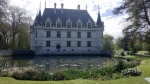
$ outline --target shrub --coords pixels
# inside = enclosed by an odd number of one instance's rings
[[[120,71],[126,68],[126,65],[124,61],[122,60],[121,60],[116,64],[115,68],[115,72],[122,72]]]
[[[130,55],[130,51],[127,51],[127,55]]]
[[[128,57],[124,58],[128,61],[132,61],[136,59],[134,58]]]
[[[122,74],[120,73],[114,73],[113,75],[113,79],[118,79],[122,77]]]
[[[45,71],[41,71],[39,72],[32,77],[32,80],[37,80],[42,81],[51,80],[51,74]]]
[[[140,65],[141,60],[139,59],[134,59],[136,60],[126,62],[127,69],[128,68],[130,68]]]
[[[25,80],[30,80],[37,74],[38,74],[37,70],[31,69],[29,69],[23,72],[23,76],[22,79]]]
[[[104,76],[106,75],[111,78],[113,73],[114,73],[115,68],[114,70],[114,65],[109,65],[111,64],[107,65],[101,68],[100,73],[103,77]]]
[[[135,55],[136,52],[137,54],[137,49],[136,48],[132,48],[131,51],[131,55]]]
[[[65,76],[66,81],[67,80],[70,80],[80,78],[86,78],[88,71],[86,70],[83,71],[83,70],[69,69],[68,70],[64,70],[63,72]],[[87,76],[87,78],[88,78],[88,77]]]
[[[121,55],[121,56],[125,56],[124,52],[122,50]]]
[[[97,68],[93,68],[93,69],[86,70],[88,71],[85,73],[90,74],[86,76],[89,78],[92,79],[99,79],[101,75],[101,69]]]
[[[65,78],[65,77],[64,73],[60,72],[57,72],[52,75],[52,80],[56,80],[54,81],[59,80],[64,80]]]
[[[15,71],[14,73],[13,71],[12,77],[16,79],[21,80],[23,79],[23,72],[21,71]]]
[[[128,68],[130,69],[126,69],[122,71],[122,75],[124,76],[128,76],[126,77],[131,76],[139,76],[143,73],[141,71],[136,68]]]
[[[1,77],[10,77],[12,75],[7,71],[2,71],[0,74]]]

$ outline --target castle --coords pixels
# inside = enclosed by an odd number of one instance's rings
[[[80,5],[77,6],[77,9],[64,9],[64,5],[62,2],[61,7],[62,8],[56,8],[57,3],[54,3],[54,8],[46,8],[46,6],[42,15],[40,9],[38,14],[37,14],[33,24],[30,29],[30,46],[31,50],[34,50],[37,55],[40,54],[100,54],[103,47],[103,42],[102,44],[103,38],[104,24],[101,20],[99,9],[98,12],[97,22],[95,22],[89,14],[87,10],[82,10],[80,9]]]

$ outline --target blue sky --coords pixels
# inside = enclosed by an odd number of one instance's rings
[[[95,21],[97,20],[98,6],[99,4],[101,16],[102,17],[102,21],[104,21],[105,28],[104,33],[105,34],[109,34],[115,37],[116,39],[118,36],[122,36],[123,23],[122,25],[121,22],[123,19],[123,18],[127,17],[126,13],[125,15],[121,15],[119,16],[113,15],[112,11],[113,9],[121,4],[123,0],[46,0],[46,7],[48,8],[52,8],[54,7],[54,3],[57,3],[57,8],[60,8],[61,7],[61,3],[65,4],[64,5],[64,8],[71,9],[77,9],[77,5],[80,5],[81,9],[86,9],[86,3],[87,5],[87,9],[89,13],[94,20]],[[36,14],[37,14],[37,10],[39,9],[40,3],[41,1],[41,9],[43,12],[45,5],[45,0],[10,0],[10,4],[16,5],[26,9],[27,10],[29,15],[34,19]]]

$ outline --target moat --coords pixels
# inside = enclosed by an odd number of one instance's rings
[[[4,57],[0,59],[1,61],[0,60],[0,65],[1,69],[10,69],[14,68],[18,67],[16,68],[32,67],[39,70],[45,70],[52,71],[50,72],[56,71],[72,68],[78,69],[95,68],[99,68],[103,66],[109,59],[111,59],[110,57],[106,57],[92,56],[70,56],[72,57],[66,56],[68,57],[62,56],[64,57],[60,56],[46,57],[44,57],[37,56],[32,59],[24,60],[26,59],[16,59],[18,60],[14,59],[12,60],[11,58],[7,57],[4,58]]]

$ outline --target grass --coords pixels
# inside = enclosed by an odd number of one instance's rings
[[[58,81],[28,81],[20,80],[16,80],[12,78],[6,77],[0,77],[0,84],[150,84],[143,78],[150,77],[150,57],[138,56],[126,56],[129,57],[138,58],[142,59],[142,61],[140,65],[138,66],[137,66],[142,72],[143,73],[142,76],[133,77],[125,78],[118,79],[114,80],[108,80],[104,81],[98,80],[92,80],[80,79],[74,80]]]

